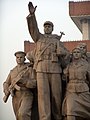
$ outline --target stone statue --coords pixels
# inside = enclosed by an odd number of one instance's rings
[[[33,101],[32,114],[32,120],[39,120],[38,106],[38,100],[37,96],[38,98],[37,93],[37,88],[35,88],[33,92]],[[26,55],[26,57],[29,61],[31,65],[32,64],[33,66],[34,62],[35,49],[31,50],[33,51],[29,51]],[[36,76],[36,71],[33,69],[35,77],[35,79],[37,79]]]
[[[72,61],[67,67],[64,71],[65,76],[66,74],[67,81],[66,94],[63,102],[62,109],[62,113],[65,118],[66,116],[66,120],[89,120],[90,118],[90,96],[89,87],[88,83],[90,83],[90,67],[88,62],[82,58],[82,53],[80,49],[78,48],[74,48],[76,49],[73,49],[72,53],[72,57],[73,57]]]
[[[32,64],[28,63],[25,63],[25,56],[26,56],[25,52],[21,51],[19,51],[15,53],[16,58],[17,66],[14,67],[10,72],[6,80],[3,84],[3,90],[5,94],[4,99],[3,97],[4,102],[7,102],[7,100],[10,94],[11,94],[12,98],[12,102],[13,108],[15,114],[16,120],[31,120],[31,116],[33,101],[33,89],[36,88],[36,81],[34,77],[34,73],[32,68]]]
[[[77,49],[78,48],[81,50],[82,54],[82,58],[88,61],[87,51],[87,47],[86,43],[80,43],[77,45]]]
[[[28,6],[30,14],[27,17],[27,19],[28,29],[31,36],[36,45],[35,49],[36,53],[35,51],[34,61],[34,65],[33,69],[37,70],[36,71],[37,81],[38,102],[39,118],[41,120],[50,120],[52,119],[57,120],[61,120],[61,107],[62,95],[61,78],[62,69],[58,58],[65,57],[70,54],[69,53],[66,48],[65,48],[60,40],[60,36],[56,35],[57,34],[52,34],[54,27],[53,23],[50,21],[46,21],[43,26],[44,26],[44,34],[40,33],[38,27],[35,15],[36,8],[37,6],[34,7],[32,3],[33,2],[29,2]],[[52,116],[53,118],[50,117]]]

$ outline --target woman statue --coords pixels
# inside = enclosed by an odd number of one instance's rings
[[[67,84],[65,97],[63,101],[62,109],[62,113],[64,117],[64,119],[69,120],[90,120],[90,93],[89,91],[90,87],[89,89],[90,77],[90,66],[88,62],[82,58],[82,53],[80,49],[79,48],[75,48],[74,50],[73,48],[72,55],[72,60],[71,62],[64,71],[64,73],[67,79]]]

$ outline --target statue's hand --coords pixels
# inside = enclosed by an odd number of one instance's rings
[[[25,78],[22,77],[17,83],[18,84],[23,84],[25,82]]]
[[[5,94],[6,96],[8,93],[8,89],[9,87],[7,83],[5,81],[3,84],[3,91]]]
[[[31,15],[35,13],[36,9],[37,6],[34,7],[31,1],[30,3],[29,1],[28,8]]]

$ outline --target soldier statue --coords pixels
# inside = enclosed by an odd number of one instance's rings
[[[4,102],[7,102],[7,100],[10,94],[11,94],[12,98],[12,102],[13,108],[15,114],[16,120],[31,120],[31,116],[33,101],[33,89],[36,88],[36,81],[34,75],[33,69],[32,68],[32,64],[28,63],[25,62],[25,59],[26,53],[22,51],[19,51],[15,53],[17,65],[11,70],[7,78],[3,84],[3,90],[5,94],[4,99],[3,97]]]
[[[34,68],[36,71],[37,84],[38,100],[39,120],[51,120],[53,116],[53,119],[56,120],[62,120],[61,109],[62,94],[61,77],[62,69],[60,64],[59,57],[65,57],[70,54],[69,53],[66,48],[65,48],[60,40],[60,38],[61,36],[54,34],[52,34],[54,27],[53,23],[50,21],[46,21],[43,26],[44,26],[44,34],[40,33],[37,23],[35,13],[36,9],[36,5],[35,8],[32,3],[33,2],[29,2],[28,6],[30,14],[27,17],[27,19],[28,29],[31,36],[36,45],[35,48],[34,64],[33,70]]]

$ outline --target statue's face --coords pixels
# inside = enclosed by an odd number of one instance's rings
[[[47,34],[51,34],[53,30],[53,27],[50,25],[48,24],[44,26],[44,33]]]
[[[86,53],[87,51],[87,50],[86,46],[80,46],[80,51],[81,49],[82,53]]]
[[[81,43],[79,44],[78,44],[77,48],[79,48],[83,54],[86,54],[87,52],[87,45],[85,43]]]
[[[25,56],[22,54],[17,54],[16,56],[16,60],[17,64],[21,64],[20,65],[24,63],[25,59]]]
[[[82,54],[81,55],[81,51],[78,49],[73,50],[73,51],[72,55],[73,53],[73,58],[76,59],[80,59]]]

